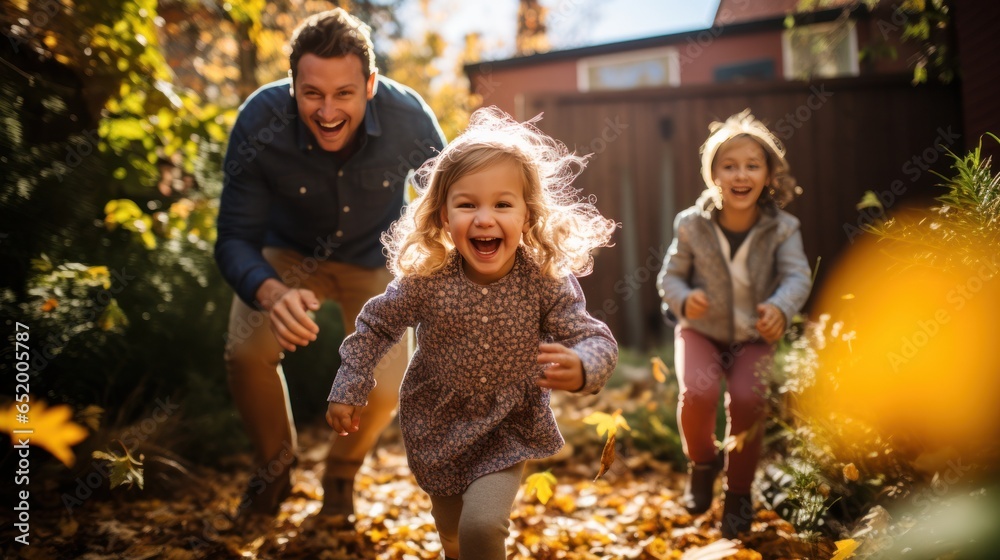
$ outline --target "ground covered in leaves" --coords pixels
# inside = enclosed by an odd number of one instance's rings
[[[171,560],[258,558],[263,559],[439,559],[441,546],[430,514],[430,499],[415,485],[398,438],[388,437],[361,471],[357,486],[357,521],[351,528],[318,517],[322,496],[320,480],[328,430],[318,425],[301,433],[302,457],[294,475],[294,490],[273,521],[240,530],[231,517],[249,473],[249,457],[239,457],[220,470],[188,465],[184,476],[174,472],[173,479],[185,479],[167,492],[123,490],[85,500],[69,515],[65,507],[32,510],[31,546],[6,545],[5,558],[49,559],[77,558],[92,560],[165,558]],[[836,549],[831,542],[804,543],[793,537],[794,528],[771,512],[758,510],[752,531],[743,542],[719,542],[720,503],[704,515],[691,517],[676,502],[684,477],[647,457],[631,457],[626,468],[613,469],[596,483],[593,479],[600,457],[586,451],[567,449],[547,464],[529,464],[525,474],[550,469],[558,481],[551,499],[543,506],[535,496],[520,494],[514,508],[510,547],[512,559],[719,558],[830,558]],[[722,557],[716,549],[732,549]]]

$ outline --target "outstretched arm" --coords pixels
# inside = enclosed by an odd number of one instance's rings
[[[407,281],[397,279],[389,284],[384,293],[368,301],[363,307],[356,321],[356,331],[345,339],[340,349],[341,365],[334,380],[328,399],[329,403],[327,420],[340,434],[356,431],[358,426],[354,418],[367,403],[367,396],[375,386],[374,370],[381,359],[405,332],[407,327],[415,324],[417,297],[408,295]]]

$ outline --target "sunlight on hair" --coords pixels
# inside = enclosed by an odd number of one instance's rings
[[[581,196],[572,183],[587,165],[588,156],[570,152],[563,143],[547,135],[535,126],[541,115],[521,123],[494,106],[477,109],[471,116],[468,128],[444,148],[439,155],[426,161],[413,175],[417,195],[382,239],[391,269],[397,276],[410,274],[425,275],[444,268],[448,252],[455,247],[444,231],[440,216],[449,187],[461,177],[502,161],[512,161],[521,166],[525,175],[524,197],[528,210],[530,228],[521,242],[546,276],[560,277],[570,273],[580,276],[588,274],[593,270],[593,249],[610,245],[610,238],[618,224],[600,215],[593,196]]]
[[[1000,259],[994,247],[970,247],[963,265],[937,268],[925,265],[935,252],[954,254],[958,247],[920,247],[915,263],[913,246],[866,241],[853,247],[824,285],[814,308],[844,323],[844,329],[852,332],[850,344],[828,344],[819,352],[822,374],[806,405],[816,418],[850,418],[869,425],[884,437],[905,441],[923,452],[950,446],[971,458],[982,456],[982,444],[1000,439],[1000,355],[997,351],[996,314],[1000,307]],[[850,445],[851,432],[846,428],[843,445]]]

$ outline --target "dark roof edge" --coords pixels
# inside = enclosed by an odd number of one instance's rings
[[[745,22],[715,26],[708,28],[664,35],[542,53],[532,55],[467,64],[462,67],[467,75],[480,72],[488,72],[499,69],[513,68],[588,56],[596,56],[670,45],[690,39],[695,40],[700,36],[707,33],[713,38],[725,35],[751,33],[784,29],[785,16]],[[861,12],[867,13],[863,3],[859,3],[852,7],[843,7],[798,14],[794,14],[797,25],[834,21],[847,9],[854,18]]]

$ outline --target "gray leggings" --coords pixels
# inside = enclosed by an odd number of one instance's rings
[[[472,482],[463,494],[452,496],[431,496],[433,516],[447,557],[459,559],[461,549],[474,555],[477,560],[503,560],[507,558],[505,540],[509,533],[510,514],[520,483],[524,461],[503,470],[485,475]]]

